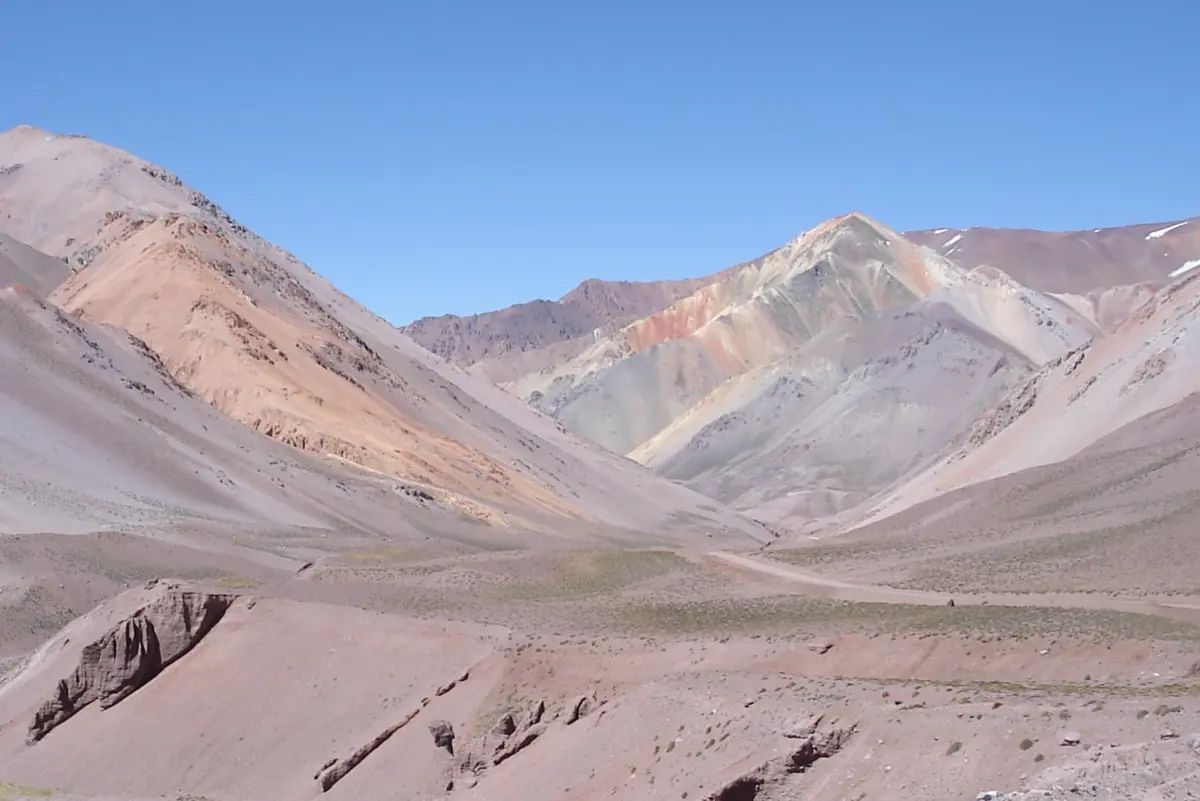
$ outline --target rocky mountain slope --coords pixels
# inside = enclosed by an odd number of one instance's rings
[[[709,279],[690,279],[677,281],[645,282],[611,282],[591,280],[585,282],[557,301],[535,300],[498,311],[464,317],[449,315],[421,319],[401,328],[404,333],[431,352],[462,366],[480,365],[482,372],[494,381],[504,381],[574,356],[592,340],[594,331],[618,327],[658,311],[701,287]]]
[[[755,525],[727,514],[709,501],[571,435],[502,392],[443,363],[341,293],[286,252],[254,235],[205,197],[167,171],[124,152],[80,137],[63,137],[24,126],[0,136],[0,232],[54,258],[39,259],[22,249],[5,272],[21,279],[36,259],[35,290],[51,289],[49,300],[80,320],[118,328],[135,336],[183,389],[263,435],[328,460],[341,460],[395,479],[453,513],[496,526],[553,530],[564,522],[658,531],[668,521],[705,521],[714,530],[761,536]]]
[[[230,420],[184,388],[145,343],[121,330],[79,321],[20,286],[0,289],[0,372],[6,388],[0,399],[0,527],[5,533],[54,531],[83,533],[101,527],[136,528],[205,523],[228,526],[344,528],[403,536],[405,508],[419,505],[340,464],[304,455]]]
[[[1086,295],[1115,286],[1145,284],[1156,290],[1177,270],[1200,258],[1200,218],[1079,231],[1060,232],[979,227],[960,229],[941,228],[904,232],[905,237],[916,244],[928,246],[968,269],[990,264],[1027,286],[1040,291]],[[537,301],[469,317],[445,316],[417,320],[403,329],[424,347],[464,367],[476,366],[477,371],[500,383],[573,358],[593,342],[593,329],[625,325],[639,318],[658,313],[693,290],[721,279],[744,265],[737,265],[716,275],[694,280],[635,283],[590,280],[558,301]],[[600,304],[616,313],[596,313]]]
[[[1173,273],[1200,259],[1200,217],[1180,220],[1080,231],[1059,232],[978,227],[963,230],[946,228],[909,232],[904,235],[918,244],[926,245],[967,268],[988,265],[1001,269],[1026,286],[1048,292],[1083,294],[1102,288],[1147,282],[1161,286]]]
[[[1034,369],[1031,362],[1000,341],[943,309],[916,307],[858,324],[837,326],[787,358],[726,383],[632,453],[632,457],[712,497],[755,512],[758,518],[787,523],[788,530],[805,530],[863,502],[921,468],[938,453],[940,443],[950,442]]]
[[[934,465],[971,424],[1032,373],[1138,311],[1162,286],[1200,266],[1200,221],[1188,220],[1065,233],[1004,229],[936,229],[901,235],[858,214],[822,226],[762,258],[708,278],[698,290],[642,318],[566,342],[513,343],[507,356],[471,367],[494,378],[530,371],[502,384],[579,433],[713,497],[773,521],[828,520],[901,486]],[[473,363],[470,355],[447,353],[464,365]]]
[[[1137,418],[1064,459],[939,492],[929,500],[904,505],[902,495],[867,522],[856,520],[836,537],[837,528],[827,527],[818,545],[801,536],[793,543],[815,548],[806,555],[808,564],[820,563],[822,574],[867,583],[946,592],[1082,592],[1139,595],[1191,593],[1195,585],[1193,565],[1200,549],[1195,533],[1200,516],[1195,477],[1200,465],[1200,393],[1192,393],[1179,402]],[[1053,428],[1042,433],[1053,440]]]
[[[1012,390],[997,407],[982,417],[925,471],[900,488],[877,507],[869,519],[877,519],[953,489],[1067,459],[1135,421],[1176,405],[1200,389],[1200,380],[1192,366],[1200,354],[1200,271],[1182,275],[1126,318],[1088,344],[1054,360]]]
[[[1029,290],[999,271],[984,268],[969,271],[861,215],[852,214],[817,227],[782,248],[663,310],[603,338],[570,362],[514,381],[510,389],[573,430],[717,498],[776,521],[797,522],[852,507],[918,469],[1031,370],[1086,342],[1097,329],[1092,306]]]
[[[0,287],[18,285],[23,286],[43,298],[70,275],[70,269],[64,260],[53,258],[24,244],[6,235],[0,234]]]

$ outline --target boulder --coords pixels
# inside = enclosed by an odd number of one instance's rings
[[[801,720],[798,720],[784,727],[782,731],[783,736],[792,739],[804,739],[814,734],[823,719],[823,715],[818,714]]]
[[[505,746],[493,759],[493,765],[498,765],[525,749],[546,732],[547,724],[539,723],[523,731]]]
[[[511,713],[504,713],[497,721],[493,727],[492,732],[497,735],[503,737],[511,736],[516,730],[516,723]]]
[[[539,700],[531,706],[528,714],[523,723],[522,728],[528,728],[541,723],[546,711],[546,705],[544,700]]]
[[[454,730],[451,724],[444,720],[437,720],[432,722],[428,725],[428,729],[434,741],[435,746],[439,748],[443,748],[453,755],[454,751],[453,745],[455,736]]]
[[[1067,746],[1075,746],[1080,744],[1081,740],[1081,736],[1078,732],[1067,730],[1063,730],[1058,733],[1057,739],[1060,745]]]

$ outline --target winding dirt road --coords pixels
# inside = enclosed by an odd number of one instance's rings
[[[855,602],[920,605],[948,605],[952,599],[956,606],[982,605],[1107,610],[1157,616],[1200,624],[1200,604],[1182,602],[1078,593],[1032,594],[1000,593],[966,594],[911,590],[849,582],[821,575],[809,570],[763,558],[721,551],[707,552],[706,557],[746,572],[793,584],[802,594],[814,597]]]

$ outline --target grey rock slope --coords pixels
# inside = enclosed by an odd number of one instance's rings
[[[749,375],[714,394],[672,433],[685,436],[710,418],[678,451],[664,437],[642,450],[655,469],[717,499],[798,530],[853,509],[931,463],[944,443],[950,442],[1003,397],[1008,389],[1035,370],[1033,364],[1019,352],[945,308],[915,308],[832,329],[785,360]]]
[[[1200,271],[1181,276],[1110,329],[1087,344],[1045,364],[1040,371],[1014,386],[1004,400],[973,424],[963,437],[950,445],[931,466],[874,506],[870,519],[880,519],[957,488],[1008,475],[1034,466],[1055,464],[1076,456],[1115,431],[1177,404],[1200,391],[1200,379],[1193,366],[1200,352]]]
[[[51,531],[84,532],[101,527],[144,528],[191,524],[213,524],[227,526],[336,528],[402,535],[406,527],[399,522],[416,502],[348,466],[306,455],[254,432],[223,415],[182,388],[144,343],[119,330],[83,323],[21,288],[0,289],[0,447],[0,529],[7,533]]]
[[[0,287],[17,285],[25,286],[41,297],[45,297],[70,275],[71,270],[64,260],[51,257],[11,237],[0,233]]]
[[[661,465],[707,425],[760,393],[763,377],[791,369],[819,373],[822,381],[839,372],[849,376],[859,366],[845,339],[882,316],[904,309],[956,319],[1028,364],[1040,364],[1089,339],[1095,323],[1060,299],[1028,290],[996,270],[967,271],[862,215],[849,215],[820,225],[762,260],[682,300],[657,315],[636,322],[597,343],[571,362],[513,382],[513,390],[575,431],[648,464]],[[777,433],[767,428],[761,434],[773,442]],[[884,342],[893,332],[872,338]]]

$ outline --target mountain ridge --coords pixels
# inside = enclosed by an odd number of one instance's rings
[[[822,223],[774,251],[651,316],[635,322],[595,342],[571,361],[513,381],[507,387],[576,431],[620,452],[631,452],[699,400],[733,377],[783,359],[831,325],[906,305],[945,289],[944,299],[958,304],[958,312],[988,329],[1027,319],[1044,322],[1057,315],[1071,327],[1091,331],[1089,322],[1060,300],[1026,290],[997,271],[966,271],[928,249],[917,247],[895,232],[860,214],[850,214]],[[1016,324],[1005,336],[1034,361],[1044,361],[1065,342],[1078,345],[1078,337],[1057,326]],[[593,379],[610,370],[611,377]]]
[[[225,413],[269,437],[322,456],[343,459],[419,487],[455,513],[495,527],[543,529],[565,519],[586,526],[617,526],[645,532],[691,516],[737,536],[764,536],[754,524],[725,512],[705,499],[565,433],[518,402],[437,359],[280,248],[254,234],[169,171],[99,142],[26,128],[0,135],[0,231],[69,263],[69,275],[49,293],[49,300],[84,321],[127,330],[149,345],[180,383]]]
[[[1170,221],[1061,232],[1019,228],[931,228],[903,232],[904,236],[919,245],[928,245],[969,269],[987,265],[996,267],[1028,287],[1042,291],[1082,295],[1116,285],[1151,283],[1161,287],[1173,270],[1200,256],[1200,217]],[[463,367],[479,364],[478,371],[501,383],[578,355],[585,348],[592,329],[557,338],[550,337],[526,344],[506,329],[505,319],[510,310],[525,307],[521,305],[463,317],[450,315],[422,318],[401,327],[420,344]],[[701,285],[715,282],[743,267],[773,255],[771,250],[760,257],[692,281]],[[658,282],[617,282],[589,279],[580,285],[616,286],[631,283],[645,289],[648,298]],[[549,316],[561,314],[567,295],[557,301],[533,301]],[[657,308],[648,299],[641,304],[648,317],[674,302],[662,300]],[[477,329],[486,329],[488,344],[479,345]],[[1147,239],[1147,235],[1176,226],[1161,237]],[[478,348],[490,348],[486,356],[472,356]],[[633,320],[613,319],[608,324],[625,324]],[[681,291],[685,282],[661,282],[676,284]]]

